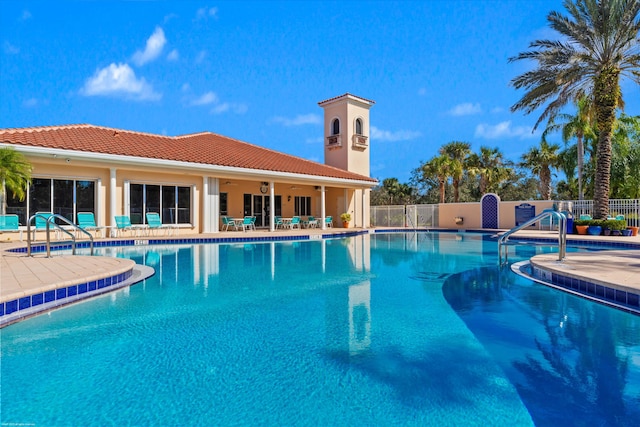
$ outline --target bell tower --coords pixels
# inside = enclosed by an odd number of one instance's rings
[[[328,165],[366,176],[370,176],[370,164],[369,141],[370,137],[369,110],[376,102],[346,93],[346,94],[319,102],[319,106],[324,109],[324,163]]]

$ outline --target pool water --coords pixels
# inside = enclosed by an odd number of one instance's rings
[[[24,321],[1,329],[1,422],[54,426],[297,425],[466,425],[543,425],[636,425],[640,415],[640,317],[601,305],[531,282],[497,266],[497,243],[487,235],[444,233],[393,233],[304,242],[119,247],[100,249],[101,254],[130,258],[156,268],[156,275],[132,287]],[[518,246],[511,261],[527,258],[553,248]]]

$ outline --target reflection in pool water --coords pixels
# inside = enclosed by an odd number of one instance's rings
[[[2,328],[2,423],[30,422],[40,425],[326,425],[632,425],[640,414],[640,318],[527,281],[497,266],[497,244],[487,236],[438,233],[409,233],[360,236],[346,239],[304,242],[107,248],[102,253],[131,258],[154,267],[158,274],[139,285]],[[518,247],[515,260],[550,248]]]

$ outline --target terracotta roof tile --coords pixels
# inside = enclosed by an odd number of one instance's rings
[[[125,156],[241,168],[327,177],[376,183],[375,179],[258,146],[209,132],[204,132],[174,137],[83,124],[62,126],[9,129],[0,129],[0,142],[9,144]]]

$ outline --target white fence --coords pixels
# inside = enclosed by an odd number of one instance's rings
[[[401,205],[379,206],[371,206],[371,225],[381,227],[439,227],[439,205],[435,204],[427,205]],[[609,204],[610,216],[624,215],[626,221],[628,226],[640,226],[640,199],[610,199]],[[569,202],[572,204],[572,213],[574,218],[579,218],[580,215],[587,214],[593,216],[593,200],[574,200]]]
[[[640,226],[640,199],[609,199],[609,217],[615,217],[619,215],[624,215],[626,221],[628,226]],[[573,204],[572,213],[575,219],[580,218],[580,216],[585,214],[593,216],[593,200],[575,200],[573,201],[567,201]]]
[[[438,205],[392,205],[390,206],[371,206],[371,225],[379,227],[438,227]]]

